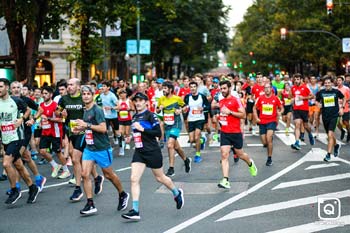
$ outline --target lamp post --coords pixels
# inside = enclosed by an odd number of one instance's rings
[[[130,56],[127,52],[124,57],[124,59],[126,62],[126,76],[125,81],[129,81],[129,64]]]
[[[141,81],[140,80],[141,59],[140,54],[140,2],[141,1],[137,0],[137,82]]]

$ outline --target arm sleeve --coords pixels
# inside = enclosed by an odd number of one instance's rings
[[[96,116],[95,114],[95,119],[98,125],[103,122],[105,122],[105,120],[103,110],[97,107],[96,109],[95,107],[95,112]]]
[[[317,92],[316,96],[316,100],[317,102],[321,102],[321,99],[320,92]]]
[[[157,116],[153,113],[154,114],[150,114],[149,120],[152,126],[152,129],[145,129],[143,133],[151,136],[157,137],[161,137],[161,131],[159,123]]]
[[[12,98],[15,102],[18,108],[18,112],[25,114],[24,113],[26,112],[27,108],[28,105],[21,99],[19,98],[13,98],[12,96]]]
[[[189,94],[185,96],[184,101],[185,105],[188,105],[189,103]]]
[[[38,111],[38,106],[39,108],[38,104],[37,104],[31,99],[27,97],[24,98],[26,98],[26,102],[29,108],[34,109],[32,110]]]
[[[64,109],[65,108],[64,97],[62,96],[59,101],[58,103],[58,107],[62,109]]]
[[[205,111],[209,111],[211,106],[210,105],[209,101],[208,100],[204,95],[202,95],[203,103],[204,112]]]

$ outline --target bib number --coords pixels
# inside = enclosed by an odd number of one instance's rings
[[[175,121],[175,117],[173,113],[169,114],[164,114],[164,123],[168,125],[174,125]]]
[[[302,97],[298,95],[296,95],[295,101],[295,105],[298,106],[304,105],[303,104],[303,100],[299,99]]]
[[[262,114],[265,115],[272,115],[273,113],[273,105],[269,104],[263,104],[262,107]]]
[[[291,105],[291,99],[284,99],[285,105],[286,106]]]
[[[120,111],[119,114],[120,114],[120,118],[123,119],[127,119],[128,117],[128,111]]]
[[[134,142],[135,144],[135,148],[143,148],[143,144],[141,136],[141,133],[139,132],[135,132],[137,133],[133,133]]]
[[[42,120],[41,123],[41,128],[44,129],[50,129],[51,127],[51,123],[50,125],[49,121],[45,120]]]
[[[324,97],[324,107],[334,107],[335,105],[335,101],[334,96],[327,96],[329,97]]]
[[[9,122],[11,123],[6,123],[1,125],[1,130],[2,134],[4,137],[8,136],[12,136],[16,134],[16,130],[15,126],[13,122]]]
[[[223,126],[227,126],[228,124],[227,120],[227,116],[221,115],[220,113],[219,120],[220,124]]]
[[[87,145],[93,145],[94,143],[93,135],[92,130],[86,130],[85,133],[85,138]]]

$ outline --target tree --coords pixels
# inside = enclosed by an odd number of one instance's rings
[[[63,22],[60,16],[60,14],[62,7],[59,0],[54,0],[50,1],[46,0],[20,1],[10,0],[0,0],[0,17],[4,15],[6,22],[6,27],[8,34],[12,52],[13,58],[15,62],[15,68],[16,80],[31,83],[35,74],[35,68],[38,55],[38,50],[39,44],[44,27],[54,28]]]

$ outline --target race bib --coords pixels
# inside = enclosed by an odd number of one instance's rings
[[[324,107],[334,107],[335,105],[335,101],[334,96],[327,96],[329,97],[324,97],[323,99],[324,103]]]
[[[51,126],[50,122],[46,120],[42,120],[41,123],[41,128],[44,129],[50,129],[51,127]]]
[[[223,126],[227,126],[228,124],[227,120],[227,116],[223,115],[220,114],[219,119],[220,124]]]
[[[109,108],[108,110],[104,108],[103,109],[104,115],[111,115],[112,113],[112,112]]]
[[[285,106],[290,105],[291,105],[291,99],[284,99]]]
[[[272,115],[273,113],[273,105],[271,104],[263,104],[262,107],[262,114],[265,115]]]
[[[194,109],[192,109],[192,114],[194,115],[198,115],[196,116],[201,115],[202,112],[203,111],[196,108]]]
[[[93,145],[94,143],[93,134],[92,130],[86,130],[85,132],[85,136],[86,144],[89,145]]]
[[[174,113],[165,114],[164,112],[163,120],[164,118],[164,123],[168,125],[174,125],[175,121],[175,118]]]
[[[295,100],[295,105],[298,106],[299,106],[303,105],[303,100],[299,99],[302,97],[298,95],[296,95]]]
[[[3,137],[7,137],[16,135],[16,128],[14,122],[8,122],[10,123],[5,123],[1,125],[1,132]]]
[[[120,114],[120,118],[123,119],[127,119],[128,117],[128,111],[120,111],[119,114]]]
[[[133,134],[134,141],[135,145],[135,148],[143,148],[143,144],[141,134],[140,132],[136,132],[134,133]]]

